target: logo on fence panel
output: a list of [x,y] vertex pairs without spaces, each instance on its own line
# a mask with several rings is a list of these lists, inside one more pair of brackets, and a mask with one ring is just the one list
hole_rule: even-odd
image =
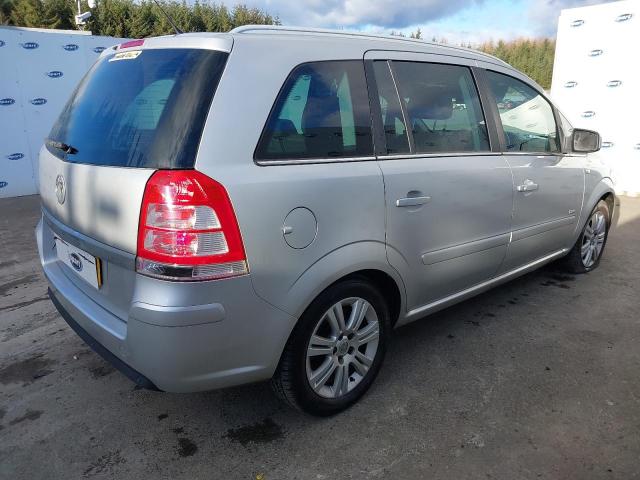
[[75,51],[79,49],[79,46],[76,44],[67,44],[62,47],[65,51]]
[[617,87],[621,85],[622,83],[622,81],[620,80],[612,80],[608,82],[607,83],[607,87]]
[[4,98],[0,99],[0,106],[6,106],[13,105],[15,102],[16,101],[12,98]]
[[601,49],[593,49],[595,50],[591,50],[588,55],[591,57],[594,57],[599,56],[603,54],[603,50]]
[[39,97],[31,100],[30,101],[31,104],[37,106],[43,105],[47,103],[47,100],[44,98]]
[[93,52],[97,53],[98,54],[102,53],[102,52],[107,48],[102,46],[98,46],[94,48],[93,47]]
[[4,181],[0,181],[0,188],[3,188],[7,186],[8,184],[8,182]]
[[569,81],[565,83],[564,87],[567,88],[573,88],[577,86],[578,84],[578,82],[574,81]]
[[633,14],[629,13],[625,13],[627,14],[622,14],[618,16],[615,20],[617,22],[623,22],[629,20],[633,17]]
[[1,40],[0,40],[0,47],[6,46],[4,45],[6,44],[5,41]]
[[572,21],[570,25],[572,27],[578,27],[584,24],[584,20],[580,19],[579,19]]
[[61,71],[54,71],[56,70],[48,72],[47,71],[46,75],[51,78],[59,78],[63,76],[63,72]]
[[36,49],[39,47],[39,44],[35,42],[26,42],[19,44],[25,49],[31,50]]
[[22,153],[16,152],[18,153],[13,153],[6,156],[7,159],[10,160],[15,161],[24,158],[24,154]]
[[584,118],[591,118],[595,116],[597,114],[593,111],[585,111],[580,115]]

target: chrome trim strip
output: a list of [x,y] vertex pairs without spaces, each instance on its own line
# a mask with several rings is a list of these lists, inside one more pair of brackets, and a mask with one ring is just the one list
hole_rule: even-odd
[[292,159],[288,160],[284,159],[274,160],[255,160],[254,163],[260,166],[286,165],[297,164],[313,164],[334,163],[357,162],[377,160],[375,156],[367,156],[363,157],[350,157],[328,158],[298,159]]
[[258,160],[254,160],[254,163],[260,166],[272,166],[296,164],[315,164],[332,163],[355,162],[378,160],[378,161],[423,158],[441,158],[471,156],[504,156],[513,155],[520,156],[525,155],[540,157],[538,158],[561,156],[568,156],[583,157],[587,155],[572,154],[566,155],[559,153],[546,154],[542,153],[518,152],[475,151],[469,152],[450,152],[428,153],[402,154],[358,157],[321,158],[307,159],[300,159]]
[[449,157],[472,156],[499,156],[503,154],[500,152],[484,151],[486,152],[453,152],[409,154],[386,155],[377,157],[379,161],[389,160],[412,159],[415,158],[432,158]]
[[494,285],[500,283],[545,263],[566,253],[568,249],[562,249],[523,266],[459,292],[443,298],[434,302],[416,308],[408,312],[404,319],[398,322],[397,326],[407,323],[410,318],[439,308],[443,308],[459,300],[479,292],[485,290]]
[[423,265],[429,265],[484,251],[496,247],[505,246],[509,243],[510,233],[503,234],[457,245],[425,253],[421,256]]
[[514,242],[559,228],[572,225],[576,222],[577,218],[575,214],[564,217],[539,224],[522,228],[517,230],[514,230],[512,240]]
[[562,156],[564,154],[561,152],[532,152],[514,151],[510,151],[506,150],[500,153],[505,155],[522,156],[534,156],[538,158],[542,158]]

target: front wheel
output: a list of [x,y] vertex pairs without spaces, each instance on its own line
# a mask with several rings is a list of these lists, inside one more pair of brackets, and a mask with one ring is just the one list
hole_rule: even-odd
[[599,265],[606,243],[608,235],[610,223],[610,212],[607,203],[600,200],[592,212],[577,241],[573,248],[566,258],[567,267],[574,273],[585,273],[593,270]]
[[320,294],[304,313],[289,340],[272,383],[277,394],[292,406],[314,415],[326,416],[342,411],[358,400],[368,389],[379,371],[385,352],[390,322],[389,310],[380,292],[364,279],[354,278],[334,285]]

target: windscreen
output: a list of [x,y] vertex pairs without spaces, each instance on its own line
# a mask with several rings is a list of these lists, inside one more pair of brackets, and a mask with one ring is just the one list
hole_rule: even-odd
[[199,49],[148,49],[120,51],[99,60],[90,70],[75,90],[55,124],[45,144],[53,154],[69,162],[98,165],[126,167],[167,168],[192,168],[208,111],[227,58],[228,53]]

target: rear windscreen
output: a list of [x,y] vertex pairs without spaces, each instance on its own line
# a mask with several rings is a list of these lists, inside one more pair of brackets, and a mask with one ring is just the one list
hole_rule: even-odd
[[192,168],[208,111],[227,58],[228,53],[198,49],[148,49],[122,51],[100,59],[90,70],[75,90],[52,129],[46,144],[49,151],[68,162],[111,166],[160,168]]

